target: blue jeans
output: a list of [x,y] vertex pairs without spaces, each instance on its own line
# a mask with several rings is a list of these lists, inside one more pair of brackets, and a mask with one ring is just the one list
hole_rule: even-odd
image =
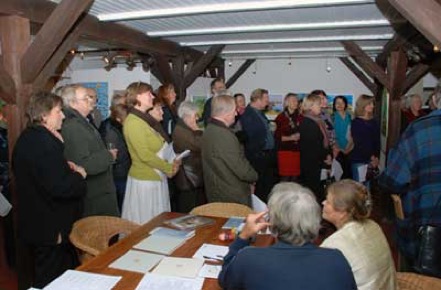
[[[360,182],[360,175],[359,177],[358,167],[366,165],[369,165],[366,163],[357,162],[355,163],[351,163],[351,167],[352,175],[353,180]],[[370,183],[369,181],[365,179],[365,181],[361,183],[367,187],[369,191],[370,187]]]

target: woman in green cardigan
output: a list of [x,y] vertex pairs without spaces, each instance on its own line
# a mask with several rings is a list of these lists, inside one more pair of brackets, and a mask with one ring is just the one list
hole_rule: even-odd
[[[164,154],[164,149],[167,145],[163,137],[152,128],[148,123],[146,119],[146,111],[151,108],[154,97],[152,93],[152,88],[149,84],[141,82],[137,82],[129,85],[127,89],[127,105],[131,108],[129,114],[124,122],[123,131],[132,160],[132,164],[129,172],[122,212],[122,217],[129,220],[142,224],[147,222],[155,216],[165,211],[170,211],[169,195],[167,181],[167,176],[170,177],[174,176],[178,170],[180,165],[180,161],[176,160],[169,162]],[[157,170],[165,174],[158,174]]]

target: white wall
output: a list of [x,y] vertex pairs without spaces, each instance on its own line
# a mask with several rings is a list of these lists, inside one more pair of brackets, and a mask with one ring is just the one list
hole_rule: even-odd
[[[288,92],[303,93],[307,93],[315,89],[323,89],[326,93],[333,94],[351,94],[355,97],[361,94],[372,94],[358,79],[339,59],[330,58],[328,59],[266,59],[258,60],[252,65],[248,69],[236,82],[230,89],[233,93],[242,92],[248,97],[255,88],[264,88],[269,90],[271,94],[279,94],[284,95]],[[196,83],[189,88],[188,94],[194,94],[199,95],[209,93],[209,87],[210,79],[203,81],[199,78]],[[239,68],[243,61],[233,60],[230,68],[227,59],[225,68],[226,80]],[[326,69],[328,65],[331,69],[329,73]]]
[[108,82],[108,94],[110,99],[113,96],[114,90],[124,90],[130,83],[140,81],[150,83],[151,79],[150,72],[143,71],[140,65],[134,68],[133,71],[128,71],[125,65],[119,65],[118,67],[114,68],[108,72],[103,68],[80,68],[74,64],[72,70],[67,69],[63,76],[68,78],[62,80],[57,86],[69,83],[88,82]]

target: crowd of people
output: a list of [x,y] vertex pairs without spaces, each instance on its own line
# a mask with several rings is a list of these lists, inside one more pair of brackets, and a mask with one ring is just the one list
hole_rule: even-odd
[[[27,271],[33,272],[31,285],[42,288],[65,270],[77,266],[78,260],[68,236],[74,222],[82,217],[96,215],[119,216],[142,225],[164,211],[188,212],[194,207],[209,202],[232,202],[251,206],[252,193],[268,204],[269,219],[264,218],[265,213],[250,215],[244,229],[230,247],[219,281],[226,289],[282,289],[286,283],[297,283],[301,289],[395,289],[395,270],[387,242],[379,226],[369,218],[372,206],[369,190],[369,171],[378,168],[380,149],[380,128],[374,114],[375,101],[372,96],[362,95],[358,97],[353,115],[345,96],[336,96],[329,111],[327,96],[323,90],[315,90],[301,100],[295,93],[287,93],[283,103],[283,110],[275,119],[276,128],[274,132],[265,112],[269,104],[269,91],[261,88],[252,91],[248,106],[244,94],[231,95],[226,89],[222,78],[211,82],[211,95],[200,118],[198,106],[188,101],[177,102],[173,85],[162,85],[156,91],[147,83],[139,81],[128,85],[125,95],[112,96],[109,119],[103,120],[96,107],[97,96],[95,91],[76,84],[66,85],[53,93],[39,93],[32,96],[28,109],[29,126],[21,135],[13,151],[12,168],[16,178],[19,204],[18,219],[18,236]],[[441,178],[433,178],[434,172],[422,171],[440,169],[427,160],[427,156],[438,150],[440,141],[430,139],[441,129],[438,110],[428,115],[413,107],[415,96],[408,114],[414,114],[396,149],[391,151],[390,160],[381,180],[390,188],[408,198],[404,208],[406,215],[433,205],[434,197],[426,198],[427,191],[433,193],[441,187]],[[277,238],[277,244],[265,249],[245,248],[252,236],[268,226]],[[335,226],[337,231],[318,247],[312,243],[317,236],[322,218]],[[343,181],[329,184],[331,166],[336,159],[343,169]],[[415,145],[422,131],[427,141],[425,146]],[[441,93],[432,95],[434,104],[441,108]],[[189,149],[190,155],[181,159],[176,156]],[[415,194],[421,200],[415,205]],[[316,276],[317,270],[322,273],[319,280]],[[440,217],[431,215],[431,222]],[[413,227],[426,221],[422,218]]]

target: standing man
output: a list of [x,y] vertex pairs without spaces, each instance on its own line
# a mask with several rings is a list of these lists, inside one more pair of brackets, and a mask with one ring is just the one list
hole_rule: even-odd
[[62,96],[65,108],[64,112],[67,117],[63,123],[61,132],[65,142],[65,155],[68,160],[71,160],[85,169],[87,173],[87,193],[84,205],[84,216],[100,215],[119,216],[119,212],[117,202],[116,192],[111,169],[117,155],[117,149],[107,149],[98,131],[89,121],[86,117],[93,111],[93,101],[86,88],[78,85],[71,85],[64,88],[62,92]]
[[251,166],[245,157],[241,146],[233,131],[229,127],[235,122],[236,111],[235,102],[233,97],[225,95],[213,97],[212,105],[211,120],[209,121],[202,138],[202,157],[203,173],[206,193],[208,202],[227,202],[238,203],[251,206],[251,184],[257,180],[257,174]]
[[221,92],[225,90],[226,88],[224,81],[222,78],[217,78],[212,81],[210,85],[211,91],[212,96],[208,99],[206,101],[204,105],[204,108],[203,113],[201,118],[204,122],[204,125],[207,126],[208,122],[211,117],[211,113],[212,107],[211,108],[212,98],[216,96]]
[[[398,143],[389,153],[386,169],[380,177],[380,184],[386,187],[394,193],[398,193],[401,197],[405,219],[397,225],[399,234],[398,245],[409,266],[413,266],[418,255],[419,247],[419,239],[418,230],[420,226],[429,224],[437,227],[441,226],[441,110],[441,86],[439,83],[432,100],[438,109],[412,122],[403,133]],[[440,261],[435,262],[440,266]]]
[[269,121],[263,112],[269,104],[269,98],[268,91],[264,89],[257,89],[252,92],[250,99],[250,103],[246,108],[240,120],[245,137],[245,153],[246,157],[258,174],[259,177],[256,184],[255,194],[266,203],[268,195],[276,181],[275,174],[277,166],[276,160],[275,141],[269,126]]
[[97,93],[95,89],[91,88],[87,88],[86,87],[87,93],[91,99],[92,105],[93,108],[91,112],[87,117],[90,123],[96,128],[99,129],[103,119],[102,115],[97,106],[98,100]]

